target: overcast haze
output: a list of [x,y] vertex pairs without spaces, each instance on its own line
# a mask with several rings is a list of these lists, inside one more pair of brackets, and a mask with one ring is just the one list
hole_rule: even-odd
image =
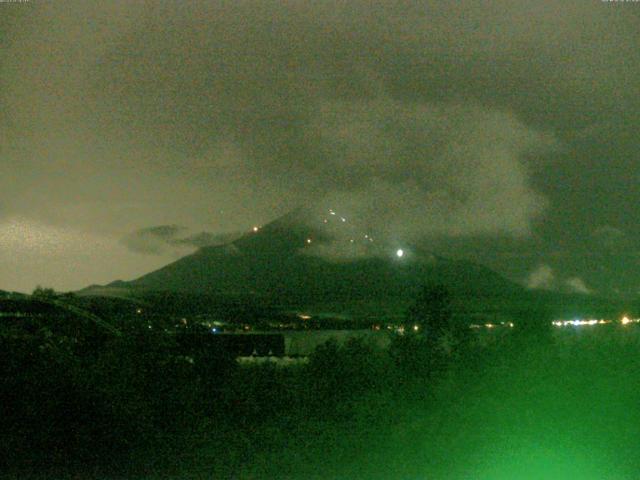
[[640,4],[596,1],[394,2],[351,2],[254,1],[224,2],[33,2],[0,4],[0,101],[0,289],[30,291],[37,283],[63,290],[137,277],[205,244],[223,241],[275,218],[302,204],[336,208],[382,240],[424,243],[439,252],[480,261],[532,288],[566,289],[586,293],[640,293],[639,214]]

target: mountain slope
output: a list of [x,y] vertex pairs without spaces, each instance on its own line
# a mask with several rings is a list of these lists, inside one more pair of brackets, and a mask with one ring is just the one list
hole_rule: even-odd
[[[366,235],[360,235],[360,241],[366,240],[365,249],[357,246],[359,255],[349,256],[354,247],[355,240],[335,235],[335,231],[324,227],[326,222],[307,222],[298,210],[224,245],[205,247],[166,266],[130,282],[117,281],[104,287],[84,289],[83,295],[143,296],[147,292],[161,292],[181,296],[206,295],[213,298],[236,298],[245,303],[254,303],[282,309],[303,309],[313,307],[314,311],[377,313],[384,311],[396,316],[412,302],[424,284],[443,284],[453,293],[458,311],[473,314],[521,317],[526,316],[599,315],[610,306],[606,300],[586,295],[563,295],[559,293],[530,290],[508,280],[484,266],[467,261],[456,261],[445,259],[417,246],[403,245],[403,256],[397,256],[397,246],[371,242]],[[317,255],[326,246],[339,255]],[[337,217],[337,225],[344,221]]]
[[[400,259],[394,249],[385,245],[367,246],[372,256],[340,257],[336,259],[315,255],[312,247],[340,242],[320,227],[309,227],[294,213],[277,220],[226,245],[203,248],[173,263],[130,282],[122,282],[118,285],[136,289],[200,292],[215,292],[229,294],[251,294],[303,300],[358,299],[389,297],[412,297],[424,283],[442,283],[461,293],[491,295],[519,292],[522,288],[486,268],[469,262],[449,261],[417,248],[407,247],[407,253]],[[352,244],[346,243],[345,250],[352,248]]]

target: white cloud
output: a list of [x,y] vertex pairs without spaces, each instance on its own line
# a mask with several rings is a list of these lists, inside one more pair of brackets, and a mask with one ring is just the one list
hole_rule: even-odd
[[526,282],[526,286],[531,289],[554,289],[556,282],[556,277],[552,269],[549,265],[543,264],[538,267],[533,271],[529,275]]
[[[511,113],[477,106],[462,106],[455,104],[406,104],[386,98],[365,101],[324,103],[310,126],[309,136],[315,135],[314,149],[319,158],[317,162],[302,166],[301,173],[307,182],[326,192],[322,202],[323,208],[338,207],[353,221],[360,224],[359,231],[368,231],[378,236],[395,237],[412,240],[434,235],[457,236],[485,234],[528,235],[533,221],[542,214],[547,204],[546,199],[532,188],[529,181],[529,158],[555,148],[557,143],[554,138],[525,125]],[[346,230],[341,226],[335,233],[339,234]]]
[[580,277],[573,277],[568,279],[564,282],[566,286],[570,291],[574,293],[589,294],[594,293],[585,283]]

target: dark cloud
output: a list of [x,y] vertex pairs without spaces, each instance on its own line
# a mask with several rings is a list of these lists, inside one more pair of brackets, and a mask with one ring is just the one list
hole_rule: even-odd
[[185,254],[194,249],[210,246],[219,245],[235,240],[241,234],[233,233],[213,234],[208,232],[190,233],[188,228],[176,225],[163,225],[140,229],[127,235],[121,239],[121,243],[133,252],[142,254],[153,255],[159,255],[168,253],[181,254]]
[[158,255],[167,251],[168,247],[175,245],[178,235],[183,232],[186,228],[175,225],[164,225],[141,229],[126,236],[122,239],[122,243],[132,251],[137,253]]
[[183,238],[175,239],[173,243],[176,245],[181,245],[199,248],[220,245],[233,241],[241,236],[241,233],[231,233],[215,234],[207,232],[200,232]]

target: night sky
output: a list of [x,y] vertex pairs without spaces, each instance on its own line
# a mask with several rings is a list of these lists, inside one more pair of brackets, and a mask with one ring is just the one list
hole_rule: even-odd
[[[223,241],[299,207],[334,210],[384,244],[422,244],[444,255],[478,261],[527,286],[597,294],[640,293],[640,134],[640,3],[592,0],[460,2],[381,1],[245,1],[225,2],[0,2],[0,290],[30,291],[38,284],[64,290],[140,276],[204,245]],[[326,247],[317,254],[333,256],[336,249]]]

